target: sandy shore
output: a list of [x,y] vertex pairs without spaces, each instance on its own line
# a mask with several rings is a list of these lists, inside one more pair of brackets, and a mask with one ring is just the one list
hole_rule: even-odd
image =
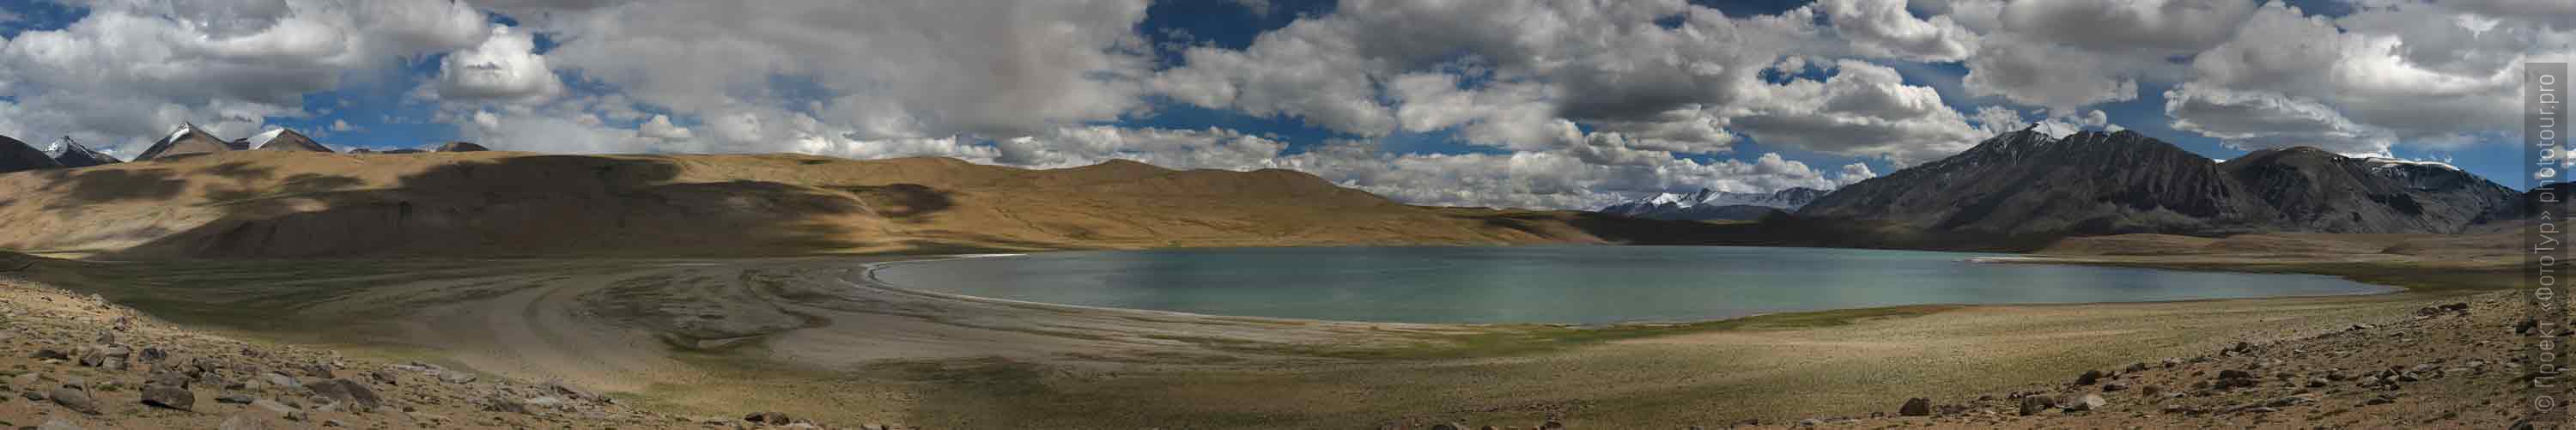
[[563,380],[641,404],[683,414],[731,414],[771,408],[828,423],[891,422],[942,428],[1237,428],[1351,428],[1453,421],[1535,424],[1551,417],[1593,428],[1673,427],[1885,413],[1906,397],[1965,398],[2058,385],[2074,373],[2156,358],[2204,355],[2238,342],[2267,343],[2334,332],[2354,324],[2406,320],[2420,307],[2459,300],[2458,292],[2180,302],[2007,306],[1928,306],[1771,315],[1712,323],[1581,329],[1536,325],[1385,324],[1232,317],[1050,305],[927,293],[856,282],[868,267],[900,256],[717,260],[565,260],[55,264],[34,277],[71,290],[96,292],[166,319],[249,337],[334,348],[361,356],[428,362],[531,381]]

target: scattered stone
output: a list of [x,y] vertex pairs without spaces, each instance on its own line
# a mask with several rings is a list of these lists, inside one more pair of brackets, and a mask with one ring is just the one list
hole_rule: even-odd
[[179,410],[192,410],[195,400],[194,394],[189,389],[166,385],[153,384],[145,386],[141,393],[141,402],[147,405]]
[[1797,425],[1801,427],[1812,427],[1824,424],[1821,420],[1813,418],[1806,418],[1808,419],[1803,419],[1797,422]]
[[2098,394],[2088,393],[2079,396],[2075,396],[2062,400],[2059,406],[2069,411],[2091,411],[2102,407],[2107,404],[2106,400]]
[[303,384],[295,378],[290,376],[273,372],[262,375],[264,380],[270,385],[276,386],[282,388],[289,389],[304,388]]
[[2098,370],[2089,370],[2078,376],[2074,385],[2092,385],[2099,381],[2105,374]]
[[94,401],[85,391],[69,387],[57,387],[47,393],[46,397],[55,403],[67,409],[90,415],[97,415],[102,414]]
[[2043,396],[2027,396],[2021,398],[2018,411],[2019,415],[2026,416],[2036,415],[2049,409],[2056,407],[2056,402],[2053,397]]
[[219,430],[270,430],[278,427],[268,419],[251,412],[235,413],[220,424]]
[[477,378],[473,375],[468,373],[456,371],[446,371],[442,370],[436,372],[437,377],[442,381],[453,384],[465,384],[475,382]]
[[52,419],[33,429],[40,430],[82,430],[83,428],[60,419]]
[[517,400],[499,396],[495,396],[487,399],[482,410],[494,412],[501,412],[521,414],[530,413],[526,405]]
[[1928,416],[1932,414],[1932,409],[1930,400],[1926,398],[1910,398],[1902,404],[1899,411],[1899,415],[1904,416]]
[[401,385],[398,377],[391,373],[380,370],[369,372],[369,377],[376,382],[382,384],[392,386],[397,386]]
[[257,400],[256,398],[246,394],[236,393],[229,393],[216,397],[217,403],[232,404],[242,404],[246,405],[251,404]]
[[30,355],[30,358],[41,360],[57,360],[68,361],[72,358],[69,354],[53,349],[48,348],[44,349],[40,349]]
[[783,413],[771,411],[748,413],[742,420],[754,423],[760,423],[772,425],[782,425],[794,422],[793,418]]
[[2113,392],[2124,391],[2129,387],[2126,384],[2117,382],[2109,382],[2102,385],[2101,390],[2105,392]]

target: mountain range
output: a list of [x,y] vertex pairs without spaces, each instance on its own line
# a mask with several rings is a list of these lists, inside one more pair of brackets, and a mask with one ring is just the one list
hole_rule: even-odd
[[1631,217],[1670,220],[1757,220],[1774,213],[1795,210],[1826,194],[1825,190],[1801,187],[1793,187],[1769,193],[1744,193],[1717,191],[1705,189],[1689,194],[1664,193],[1643,200],[1620,203],[1601,208],[1598,212]]
[[1997,135],[1964,152],[1843,187],[1797,210],[1796,216],[1811,221],[1863,221],[1919,231],[2007,237],[2135,233],[2218,234],[2249,232],[2401,233],[2460,233],[2492,222],[2516,218],[2521,210],[2521,193],[2443,164],[2338,155],[2312,147],[2264,149],[2222,163],[2132,131],[2075,133],[2062,139],[2027,130]]
[[56,144],[48,151],[55,162],[63,167],[74,168],[120,163],[119,159],[81,144],[67,136],[58,140]]

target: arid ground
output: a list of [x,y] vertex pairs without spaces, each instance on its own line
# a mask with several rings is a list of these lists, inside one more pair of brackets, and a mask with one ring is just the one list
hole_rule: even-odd
[[[2506,364],[2511,308],[2485,287],[2502,274],[2458,267],[2453,254],[2438,262],[2337,251],[2332,237],[2312,237],[2295,249],[2265,249],[2274,270],[2331,272],[2416,288],[2414,292],[2366,296],[2151,303],[2020,306],[1922,306],[1776,315],[1697,324],[1602,327],[1410,325],[1264,319],[1057,306],[939,295],[871,284],[866,268],[894,257],[673,260],[476,260],[40,263],[31,278],[131,305],[154,316],[243,338],[315,346],[391,362],[419,361],[528,381],[563,381],[675,416],[712,416],[773,409],[826,424],[893,423],[938,428],[1364,428],[1453,422],[1533,427],[1552,418],[1586,428],[1672,428],[1757,422],[1785,426],[1810,418],[1832,425],[1877,426],[1871,414],[1893,415],[1908,397],[1984,407],[1995,416],[1963,411],[1932,423],[2037,427],[2189,422],[2356,426],[2440,417],[2498,427],[2506,421],[2500,368],[2477,385],[2406,389],[2407,400],[2363,413],[2251,415],[2167,413],[2161,405],[2251,395],[2258,404],[2289,393],[2201,392],[2194,398],[2141,399],[2135,391],[2112,393],[2111,413],[2050,411],[2038,418],[2017,418],[2010,397],[2017,392],[2073,393],[2076,374],[2171,358],[2247,359],[2218,353],[2242,342],[2280,351],[2364,324],[2419,337],[2377,339],[2333,356],[2413,367],[2435,353]],[[2425,320],[2415,318],[2421,308],[2477,301],[2475,319]],[[2375,390],[2325,395],[2318,407],[2364,402]],[[2462,348],[2424,351],[2376,342],[2461,342]],[[2081,241],[2049,252],[2067,260],[2112,258],[2075,251]],[[2161,392],[2190,393],[2188,377],[2175,370]],[[2200,243],[2192,259],[2229,257]],[[2108,240],[2198,241],[2189,238],[2123,237]],[[2355,266],[2424,276],[2372,275]],[[2125,255],[2122,264],[2167,264]]]
[[[28,395],[0,405],[0,420],[23,426],[58,421],[94,428],[216,423],[258,406],[206,401],[185,415],[142,406],[139,388],[171,371],[158,363],[115,369],[83,363],[95,351],[163,346],[182,356],[261,364],[186,372],[199,399],[254,395],[357,427],[635,427],[741,425],[749,412],[777,411],[830,428],[886,423],[933,428],[1417,428],[1439,423],[1534,428],[1552,419],[1581,429],[1761,425],[2020,427],[2500,427],[2516,418],[2502,405],[2515,371],[2511,288],[2518,241],[2506,235],[2242,235],[2222,239],[2149,235],[2068,239],[1995,264],[2104,264],[2179,269],[2320,273],[2409,289],[2371,296],[2062,305],[1929,305],[1770,315],[1714,322],[1601,326],[1387,324],[1244,318],[1022,303],[916,292],[870,282],[870,265],[949,254],[1050,249],[1388,244],[1501,245],[1528,243],[1793,243],[1767,225],[1626,220],[1578,213],[1413,207],[1292,172],[1173,171],[1128,162],[1058,170],[1020,170],[929,159],[858,161],[792,156],[541,156],[497,152],[376,156],[232,153],[147,163],[0,175],[0,247],[80,260],[7,257],[34,264],[11,273],[10,315],[44,322],[8,326],[1,365],[22,393],[75,385],[111,407],[99,415],[71,413]],[[290,368],[315,356],[351,372],[398,370],[395,380],[485,374],[484,382],[425,387],[356,380],[392,397],[376,414],[336,414],[338,397],[229,382],[314,376]],[[117,317],[142,318],[157,335],[107,342]],[[252,356],[228,343],[319,352]],[[1910,398],[1923,398],[1930,417],[1893,417]],[[87,297],[104,300],[70,307],[26,297]],[[2086,407],[2020,410],[2039,398]],[[552,385],[616,400],[583,403]],[[2114,373],[2074,385],[2086,370]]]

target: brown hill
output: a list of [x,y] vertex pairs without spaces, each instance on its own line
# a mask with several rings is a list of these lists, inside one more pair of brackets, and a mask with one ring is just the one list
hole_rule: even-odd
[[1177,171],[1126,161],[1068,169],[1026,170],[931,157],[865,161],[794,155],[573,156],[499,152],[440,152],[393,158],[273,151],[240,151],[164,161],[0,175],[0,220],[0,248],[63,255],[137,259],[406,256],[676,256],[1166,247],[1397,244],[1487,244],[1630,241],[1710,225],[1625,219],[1587,214],[1439,209],[1404,205],[1295,171]]
[[169,135],[156,142],[132,161],[153,160],[178,156],[227,152],[236,150],[234,145],[199,129],[190,124],[183,124]]
[[250,139],[256,150],[279,151],[327,152],[336,152],[331,149],[293,130],[281,128]]

